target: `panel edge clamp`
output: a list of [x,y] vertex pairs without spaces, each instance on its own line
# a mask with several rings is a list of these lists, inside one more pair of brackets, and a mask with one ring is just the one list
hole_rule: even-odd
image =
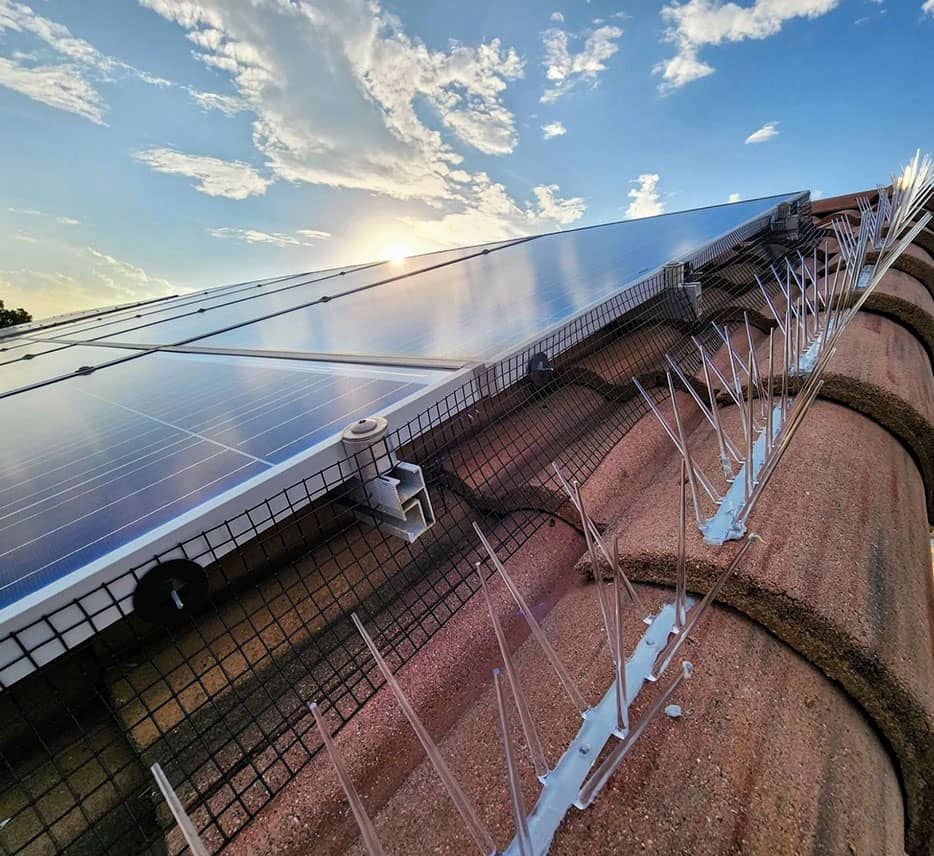
[[342,444],[346,453],[354,458],[361,481],[365,482],[392,468],[397,461],[388,445],[385,436],[388,429],[388,420],[380,416],[371,416],[356,420],[344,428],[341,435]]

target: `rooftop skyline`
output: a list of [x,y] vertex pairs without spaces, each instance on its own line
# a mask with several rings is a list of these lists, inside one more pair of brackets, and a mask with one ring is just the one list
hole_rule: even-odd
[[905,72],[910,59],[930,50],[934,36],[934,0],[764,0],[725,5],[714,0],[650,4],[586,2],[457,5],[423,2],[259,2],[248,5],[220,0],[21,4],[0,0],[0,298],[10,307],[23,305],[36,317],[245,280],[805,189],[819,197],[887,181],[889,167],[929,144],[934,126],[926,80]]

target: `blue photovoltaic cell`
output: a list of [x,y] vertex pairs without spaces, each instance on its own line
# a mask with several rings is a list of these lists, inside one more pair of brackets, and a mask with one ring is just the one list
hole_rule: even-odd
[[[16,326],[16,334],[34,336],[40,338],[54,335],[58,332],[89,324],[97,323],[104,319],[131,315],[135,313],[147,312],[180,298],[180,295],[155,298],[149,300],[79,311],[35,320],[26,324]],[[4,341],[0,337],[0,345]]]
[[629,285],[671,260],[681,258],[788,197],[759,200],[543,236],[460,262],[200,340],[197,344],[209,347],[328,353],[394,355],[482,360],[532,337]]
[[327,365],[314,369],[285,367],[268,361],[168,354],[150,355],[70,381],[29,391],[0,401],[0,418],[4,425],[4,453],[0,467],[0,608],[5,606],[210,499],[329,438],[353,420],[382,410],[443,375],[436,372],[394,372]]

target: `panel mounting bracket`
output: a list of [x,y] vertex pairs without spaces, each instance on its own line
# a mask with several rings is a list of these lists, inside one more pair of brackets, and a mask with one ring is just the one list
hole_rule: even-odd
[[376,416],[358,420],[347,427],[342,434],[343,447],[356,458],[358,472],[351,495],[354,499],[353,512],[358,519],[375,525],[382,530],[412,543],[436,521],[422,471],[418,465],[398,460],[386,437],[388,422],[385,418]]
[[391,470],[366,483],[362,483],[356,491],[357,496],[364,501],[354,507],[354,515],[362,521],[372,523],[382,530],[412,543],[418,539],[436,520],[421,468],[417,465],[405,462],[397,462]]

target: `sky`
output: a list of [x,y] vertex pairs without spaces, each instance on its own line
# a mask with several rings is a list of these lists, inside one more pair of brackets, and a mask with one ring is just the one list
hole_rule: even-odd
[[934,0],[612,0],[528,0],[524,2],[424,0],[0,0],[0,299],[40,317],[237,282],[806,189],[819,197],[880,185],[916,151],[934,143],[934,101],[926,68],[934,46]]

